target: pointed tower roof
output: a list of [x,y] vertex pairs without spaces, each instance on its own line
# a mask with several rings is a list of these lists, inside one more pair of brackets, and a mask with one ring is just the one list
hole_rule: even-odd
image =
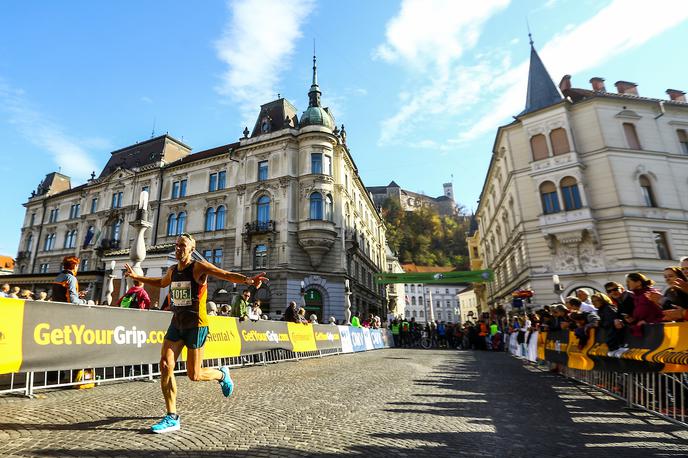
[[303,127],[311,125],[318,125],[326,127],[334,130],[335,124],[333,117],[327,108],[321,107],[321,91],[317,82],[317,70],[316,57],[314,54],[313,59],[313,71],[312,84],[308,93],[309,99],[309,108],[301,115],[300,126]]
[[525,109],[517,116],[521,116],[560,102],[562,98],[557,88],[546,69],[534,47],[531,34],[529,32],[530,44],[531,48],[526,103]]

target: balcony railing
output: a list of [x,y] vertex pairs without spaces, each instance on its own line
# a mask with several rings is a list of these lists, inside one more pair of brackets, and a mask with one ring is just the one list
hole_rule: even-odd
[[16,261],[18,262],[22,260],[29,259],[30,257],[30,251],[19,251],[17,254]]
[[100,243],[99,248],[103,250],[116,250],[120,248],[120,240],[114,239],[102,239]]
[[267,221],[256,221],[250,222],[245,224],[245,228],[243,234],[244,236],[248,236],[267,233],[274,232],[275,230],[275,222],[271,220]]

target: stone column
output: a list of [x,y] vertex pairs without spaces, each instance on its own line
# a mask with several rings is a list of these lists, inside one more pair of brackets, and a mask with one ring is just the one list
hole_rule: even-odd
[[[136,219],[128,224],[135,229],[136,233],[134,240],[130,249],[130,254],[131,266],[135,273],[143,276],[143,271],[141,265],[146,256],[145,232],[148,228],[153,227],[151,223],[147,221],[148,217],[148,192],[142,190],[139,201],[139,206],[136,212]],[[133,285],[131,279],[127,279],[127,289]]]

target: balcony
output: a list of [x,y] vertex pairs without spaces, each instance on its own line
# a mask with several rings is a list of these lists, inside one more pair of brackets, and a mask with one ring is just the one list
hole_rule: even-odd
[[574,151],[568,153],[550,157],[536,161],[531,162],[531,175],[537,175],[543,173],[548,173],[557,169],[576,165],[580,165],[576,152]]
[[31,254],[30,251],[20,251],[17,253],[16,262],[20,262],[23,260],[30,259]]
[[576,245],[582,242],[586,234],[590,236],[593,243],[597,246],[599,242],[596,229],[595,221],[589,208],[588,207],[570,211],[541,215],[539,218],[539,228],[547,240],[551,253],[555,255],[555,238],[561,244]]
[[328,252],[334,244],[336,239],[337,233],[334,222],[325,220],[307,220],[299,222],[298,230],[298,238],[299,244],[306,252],[309,256],[312,265],[315,269],[321,264],[323,256]]
[[585,207],[579,209],[549,214],[541,215],[539,218],[539,225],[542,229],[543,226],[566,225],[576,224],[581,222],[592,221],[592,216],[589,208]]
[[99,245],[99,249],[103,251],[116,250],[120,248],[120,240],[116,239],[102,239]]
[[275,222],[271,220],[267,221],[257,221],[250,222],[245,224],[244,232],[242,234],[246,240],[250,236],[275,232]]

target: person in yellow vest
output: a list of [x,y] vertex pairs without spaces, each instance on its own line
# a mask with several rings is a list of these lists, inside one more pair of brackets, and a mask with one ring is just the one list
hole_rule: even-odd
[[170,287],[169,298],[173,316],[162,345],[160,364],[161,386],[167,410],[167,414],[150,429],[155,433],[164,433],[180,429],[180,419],[176,407],[177,388],[174,373],[175,363],[184,346],[187,346],[187,375],[191,381],[218,381],[226,398],[232,394],[234,385],[226,366],[219,369],[202,367],[203,349],[208,333],[207,309],[206,304],[208,275],[230,282],[245,284],[259,288],[262,282],[267,280],[264,272],[252,277],[225,271],[205,261],[192,261],[192,253],[195,247],[195,240],[191,235],[184,233],[177,238],[175,248],[176,265],[172,266],[162,278],[149,278],[136,274],[129,265],[125,264],[125,275],[133,280],[159,288]]

